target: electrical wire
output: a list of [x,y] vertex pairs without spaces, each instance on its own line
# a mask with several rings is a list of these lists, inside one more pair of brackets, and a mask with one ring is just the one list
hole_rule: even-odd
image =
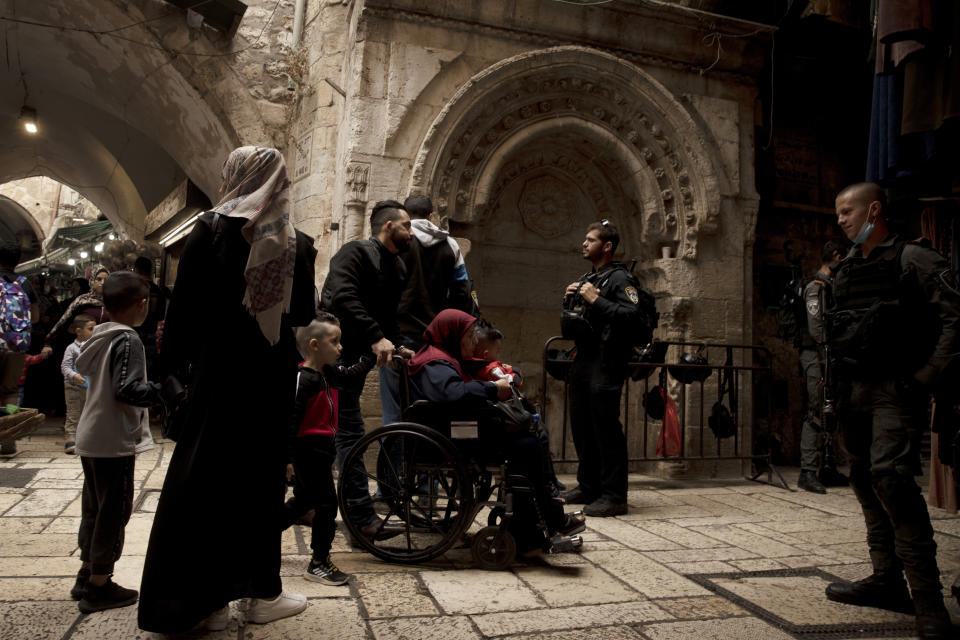
[[[210,58],[231,56],[245,51],[257,45],[266,29],[272,21],[281,1],[278,0],[257,37],[252,43],[238,50],[220,53],[204,53],[173,49],[162,46],[144,42],[121,36],[116,33],[133,27],[174,15],[179,12],[172,12],[113,29],[105,30],[98,30],[46,23],[4,16],[0,16],[1,21],[37,27],[84,33],[96,36],[107,36],[140,46],[161,51],[175,57],[179,55]],[[187,8],[191,9],[206,3],[211,0],[203,0]]]

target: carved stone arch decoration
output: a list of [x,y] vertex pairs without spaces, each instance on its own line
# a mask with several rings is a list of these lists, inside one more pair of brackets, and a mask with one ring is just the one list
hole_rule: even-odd
[[[611,55],[584,47],[568,46],[523,53],[490,66],[463,85],[434,120],[418,152],[412,172],[409,191],[429,192],[440,215],[456,222],[479,221],[512,172],[510,150],[535,140],[548,140],[555,133],[577,130],[614,157],[610,165],[631,173],[626,178],[635,208],[631,222],[645,247],[672,246],[676,256],[694,260],[700,236],[718,231],[721,193],[730,193],[723,167],[707,142],[711,136],[700,128],[683,104],[655,79],[635,65]],[[542,160],[569,175],[577,175],[576,159],[557,154]]]

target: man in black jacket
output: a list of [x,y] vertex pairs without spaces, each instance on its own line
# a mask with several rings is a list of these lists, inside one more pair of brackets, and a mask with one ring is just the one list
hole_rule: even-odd
[[612,259],[620,240],[616,227],[606,220],[589,225],[582,247],[582,257],[592,263],[593,269],[566,287],[564,307],[569,310],[582,310],[575,322],[565,322],[564,337],[575,339],[577,350],[569,373],[571,430],[579,459],[576,488],[563,494],[567,502],[585,504],[584,513],[591,516],[608,517],[627,513],[628,444],[620,422],[621,389],[627,374],[627,362],[632,351],[633,334],[642,322],[639,283],[625,265]]
[[[340,319],[342,331],[342,361],[354,363],[361,357],[372,354],[378,366],[388,365],[398,343],[396,312],[406,278],[404,266],[398,255],[407,249],[411,236],[410,217],[399,202],[388,200],[379,202],[374,206],[370,219],[373,236],[369,239],[348,242],[333,256],[321,296],[322,306]],[[335,441],[339,464],[364,432],[360,401],[365,375],[340,390],[339,425]],[[340,471],[347,474],[345,485],[351,518],[356,522],[368,522],[363,533],[373,536],[383,532],[369,496],[366,473],[361,461],[352,469]]]

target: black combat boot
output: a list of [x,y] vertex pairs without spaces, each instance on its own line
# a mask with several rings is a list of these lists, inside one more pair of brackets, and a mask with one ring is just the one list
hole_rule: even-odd
[[823,466],[818,472],[818,478],[824,487],[840,487],[849,485],[849,479],[834,466]]
[[798,487],[806,491],[820,494],[824,494],[827,492],[825,488],[818,479],[815,471],[809,470],[802,470],[798,480]]
[[941,591],[913,591],[913,598],[916,614],[917,636],[923,640],[946,640],[955,638],[954,631],[950,617],[945,607]]
[[859,606],[865,606],[879,608],[903,613],[914,614],[914,606],[904,578],[900,575],[881,574],[876,573],[861,580],[853,582],[837,582],[829,584],[826,589],[826,595],[829,600]]

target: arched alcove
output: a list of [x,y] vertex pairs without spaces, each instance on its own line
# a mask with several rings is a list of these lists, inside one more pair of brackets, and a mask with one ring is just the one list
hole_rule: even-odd
[[567,132],[574,128],[585,132],[595,148],[595,166],[616,167],[635,195],[636,210],[625,213],[638,225],[637,250],[646,249],[651,256],[658,246],[671,244],[677,257],[695,259],[700,235],[718,231],[721,196],[732,190],[708,132],[699,127],[682,102],[651,76],[635,65],[610,55],[582,47],[560,47],[520,54],[490,67],[469,80],[438,115],[420,147],[412,173],[410,191],[422,190],[433,196],[440,214],[452,221],[471,223],[484,216],[505,158],[516,155],[515,150],[553,131],[564,135],[566,146],[555,140],[557,149],[566,149],[570,142]]
[[30,212],[17,202],[0,194],[0,242],[18,242],[21,246],[23,253],[21,260],[29,260],[40,255],[45,234],[43,230]]

